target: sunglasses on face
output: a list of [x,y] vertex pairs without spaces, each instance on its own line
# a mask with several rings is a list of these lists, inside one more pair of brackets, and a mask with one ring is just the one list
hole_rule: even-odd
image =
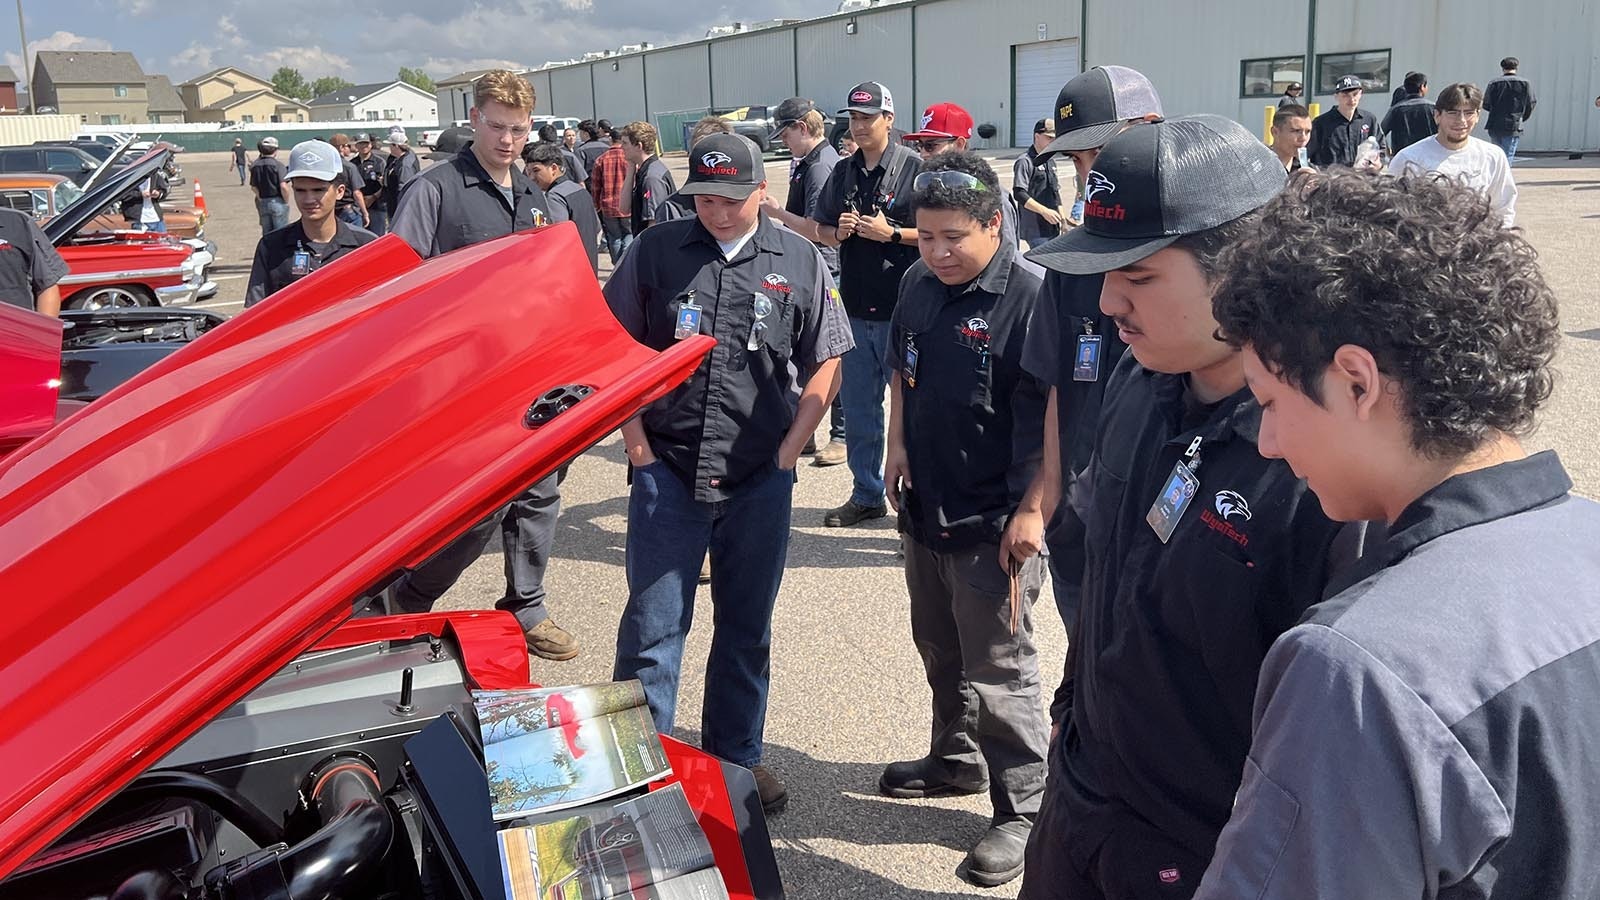
[[926,140],[908,142],[921,151],[928,153],[935,153],[954,143],[954,139],[930,139]]
[[989,191],[988,187],[976,177],[963,172],[947,170],[919,173],[914,180],[913,185],[914,190],[923,191],[934,185],[938,185],[950,189],[962,189],[980,191]]

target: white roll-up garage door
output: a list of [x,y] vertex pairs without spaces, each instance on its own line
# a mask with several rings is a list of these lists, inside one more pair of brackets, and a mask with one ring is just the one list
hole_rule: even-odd
[[1076,38],[1019,45],[1015,46],[1013,80],[1015,102],[1012,140],[1013,146],[1024,146],[1029,142],[1034,123],[1039,119],[1054,116],[1053,105],[1060,88],[1078,73],[1078,46]]

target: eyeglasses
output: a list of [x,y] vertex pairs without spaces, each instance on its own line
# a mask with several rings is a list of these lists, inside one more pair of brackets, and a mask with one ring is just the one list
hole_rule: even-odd
[[963,189],[983,192],[990,190],[981,180],[967,173],[950,170],[935,171],[919,173],[914,180],[913,187],[915,191],[924,191],[935,185],[958,190]]
[[1478,116],[1481,110],[1477,108],[1461,109],[1437,109],[1436,112],[1443,117],[1464,120],[1470,119]]
[[531,130],[530,125],[526,124],[516,125],[508,125],[484,119],[481,123],[482,127],[494,135],[508,134],[515,139],[527,138]]
[[926,139],[928,140],[912,141],[907,142],[921,151],[927,153],[935,153],[954,143],[954,139]]

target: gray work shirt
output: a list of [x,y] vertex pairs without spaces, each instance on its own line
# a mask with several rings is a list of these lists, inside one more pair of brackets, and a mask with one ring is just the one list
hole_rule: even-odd
[[404,190],[390,230],[404,239],[418,254],[426,258],[549,222],[549,203],[543,192],[516,165],[510,169],[511,187],[502,189],[487,173],[472,152],[470,141],[459,153],[416,177]]
[[1600,691],[1600,603],[1600,505],[1568,494],[1572,483],[1553,452],[1449,478],[1406,508],[1382,543],[1272,648],[1264,662],[1254,708],[1254,736],[1235,807],[1196,897],[1304,900],[1388,897],[1517,900],[1576,900],[1595,896],[1600,828]]
[[33,219],[15,210],[0,208],[0,301],[30,310],[35,308],[37,295],[55,285],[68,274],[68,267],[54,246]]
[[598,273],[598,249],[600,233],[599,221],[592,197],[582,185],[562,177],[555,182],[546,194],[550,204],[549,213],[552,222],[572,221],[577,229],[586,251],[593,270]]
[[714,336],[718,345],[688,381],[645,410],[641,417],[654,454],[692,490],[697,501],[714,502],[736,496],[740,486],[774,470],[779,447],[797,413],[804,371],[843,354],[855,345],[832,278],[812,242],[770,222],[763,212],[753,235],[730,259],[696,217],[654,225],[636,240],[603,290],[610,306],[622,326],[638,341],[659,351],[673,345],[682,308],[698,306],[698,333]]

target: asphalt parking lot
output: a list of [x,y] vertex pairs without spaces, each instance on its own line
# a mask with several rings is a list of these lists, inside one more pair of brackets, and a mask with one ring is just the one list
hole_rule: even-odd
[[[846,500],[851,482],[846,466],[818,469],[801,465],[788,568],[774,623],[771,704],[768,719],[768,762],[790,785],[791,805],[771,825],[778,860],[790,898],[942,898],[972,895],[1015,896],[1018,882],[996,889],[975,888],[954,876],[956,866],[987,826],[986,798],[897,801],[879,796],[874,787],[884,763],[921,755],[928,739],[929,695],[910,639],[905,590],[891,518],[848,530],[820,528],[823,511]],[[1595,248],[1600,246],[1600,162],[1559,159],[1518,163],[1518,222],[1536,248],[1562,303],[1564,342],[1558,362],[1559,382],[1531,445],[1559,450],[1581,493],[1600,498],[1600,451],[1592,437],[1600,417],[1600,289],[1595,280]],[[606,680],[611,672],[613,638],[626,595],[622,566],[626,508],[625,465],[619,441],[613,436],[576,462],[564,487],[564,507],[548,583],[554,616],[583,643],[579,658],[561,664],[534,659],[534,679],[549,684]],[[218,246],[218,296],[205,306],[238,312],[259,228],[248,188],[240,186],[223,153],[180,156],[186,181],[174,189],[179,203],[199,177],[212,215],[206,233]],[[702,590],[699,619],[686,653],[679,737],[695,740],[709,630],[709,596]],[[492,548],[445,598],[444,607],[471,608],[491,605],[503,590],[499,549]],[[1060,675],[1065,635],[1047,593],[1035,611],[1046,696]],[[781,197],[786,185],[787,159],[768,163],[769,182]],[[1010,159],[995,164],[1009,186]],[[682,183],[684,159],[668,160]]]

